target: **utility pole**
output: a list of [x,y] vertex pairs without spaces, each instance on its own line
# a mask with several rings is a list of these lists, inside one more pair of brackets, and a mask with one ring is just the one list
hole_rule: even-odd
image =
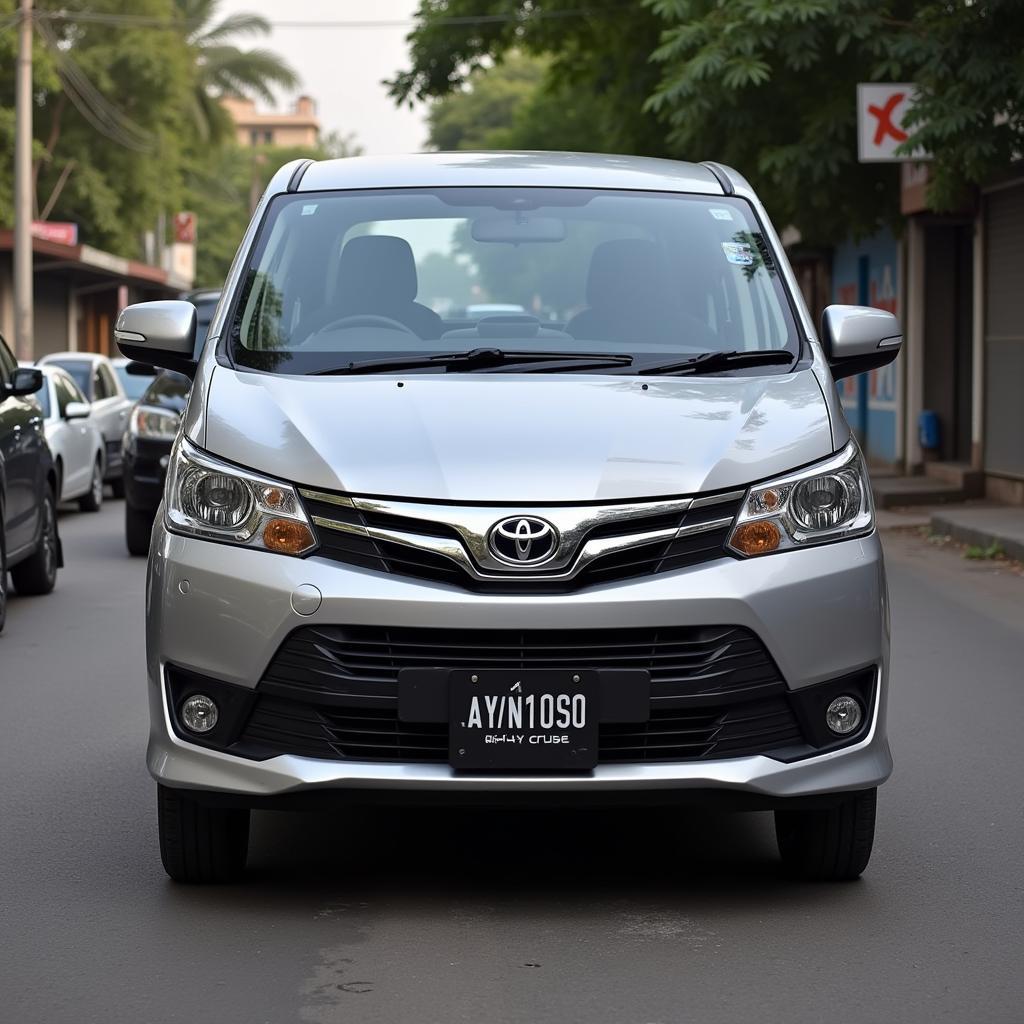
[[31,157],[33,132],[32,117],[32,45],[33,41],[32,0],[20,0],[19,45],[16,72],[16,94],[14,262],[15,345],[17,357],[24,360],[33,360],[34,336],[33,310],[32,194]]

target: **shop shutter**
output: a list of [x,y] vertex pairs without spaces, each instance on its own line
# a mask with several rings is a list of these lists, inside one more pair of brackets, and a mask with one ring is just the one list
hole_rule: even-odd
[[991,193],[985,197],[985,444],[984,465],[986,472],[1024,479],[1024,188],[1023,184]]

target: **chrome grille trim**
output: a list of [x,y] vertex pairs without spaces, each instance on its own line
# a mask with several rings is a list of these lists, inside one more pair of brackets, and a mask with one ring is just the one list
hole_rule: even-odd
[[554,582],[572,580],[592,561],[616,552],[653,543],[664,542],[724,528],[732,522],[731,516],[689,526],[673,527],[604,538],[593,538],[583,543],[571,565],[563,572],[538,574],[534,572],[526,575],[507,572],[496,574],[481,572],[460,540],[398,530],[355,524],[314,516],[313,523],[321,527],[429,551],[447,557],[456,563],[473,579],[484,582],[534,582],[539,579]]
[[[461,558],[452,554],[447,543],[439,545],[439,537],[392,530],[375,533],[373,527],[352,529],[345,531],[450,555],[464,567],[472,565],[471,575],[478,580],[548,579],[553,581],[571,579],[582,566],[576,566],[583,538],[596,528],[650,516],[685,513],[694,502],[688,498],[591,506],[457,506],[350,496],[346,502],[335,495],[300,487],[299,493],[310,500],[340,505],[369,513],[422,521],[426,525],[444,525],[459,535],[466,550]],[[510,572],[508,566],[494,557],[489,550],[487,537],[494,524],[505,517],[536,515],[550,522],[559,533],[559,542],[553,556],[528,574]],[[662,539],[672,539],[674,531],[670,531],[663,537],[653,535],[603,549],[601,554]],[[345,528],[348,524],[331,527],[332,520],[317,523],[326,528]]]

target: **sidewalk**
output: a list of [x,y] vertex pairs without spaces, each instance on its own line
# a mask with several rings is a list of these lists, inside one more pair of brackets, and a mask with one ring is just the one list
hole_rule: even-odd
[[960,542],[984,548],[996,545],[1010,558],[1024,561],[1024,507],[1003,505],[971,503],[960,506],[948,506],[931,511],[930,525],[933,532],[947,534]]

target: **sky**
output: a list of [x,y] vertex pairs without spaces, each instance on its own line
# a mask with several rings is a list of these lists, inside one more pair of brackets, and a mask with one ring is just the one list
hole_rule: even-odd
[[[421,149],[427,136],[423,107],[413,111],[395,106],[380,81],[407,65],[406,41],[418,0],[220,0],[219,17],[242,11],[260,14],[273,24],[271,36],[237,40],[242,47],[267,46],[282,55],[300,75],[303,87],[294,94],[306,93],[316,101],[323,132],[353,133],[367,154],[402,153]],[[288,22],[339,22],[403,22],[376,27],[291,26]],[[281,94],[278,108],[287,110],[295,96]]]

